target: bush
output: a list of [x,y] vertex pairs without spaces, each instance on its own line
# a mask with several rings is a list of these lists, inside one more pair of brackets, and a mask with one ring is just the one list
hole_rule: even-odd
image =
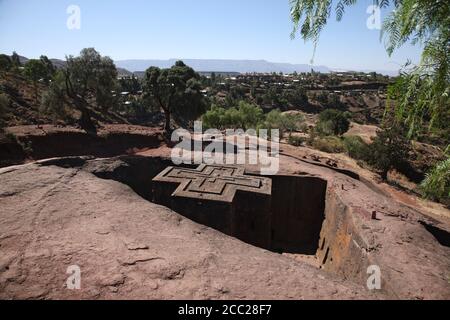
[[287,131],[290,133],[296,130],[303,121],[303,116],[299,114],[296,115],[282,114],[280,110],[273,110],[266,115],[264,115],[262,109],[256,105],[241,101],[237,108],[233,107],[226,109],[213,104],[211,109],[202,116],[203,126],[206,128],[229,129],[228,128],[249,130],[250,129],[267,129],[270,137],[270,129],[279,129],[281,138],[282,133]]
[[202,117],[203,127],[208,128],[220,128],[222,118],[226,111],[225,109],[213,104],[211,107],[211,109],[206,112]]
[[348,136],[343,138],[343,142],[345,150],[350,157],[357,160],[368,160],[370,156],[370,147],[365,143],[361,137],[357,136]]
[[271,130],[272,129],[280,129],[280,137],[282,137],[285,132],[289,132],[289,137],[292,132],[298,130],[303,122],[305,118],[300,114],[284,114],[278,109],[276,109],[271,111],[267,114],[264,122],[262,122],[258,128]]
[[258,125],[263,119],[263,111],[259,106],[242,101],[240,101],[238,107],[238,117],[241,121],[242,127],[244,129],[256,128]]
[[306,138],[299,136],[292,136],[292,135],[288,137],[288,143],[291,145],[295,146],[299,146],[303,145],[306,141]]
[[316,137],[312,142],[312,147],[318,150],[329,153],[339,153],[344,151],[344,145],[342,141],[339,137],[333,136],[327,136],[323,137]]
[[9,108],[10,104],[10,100],[7,94],[3,93],[0,93],[0,116],[4,115],[7,111]]
[[370,146],[370,150],[367,161],[372,166],[381,171],[381,176],[385,181],[387,178],[387,174],[390,169],[394,168],[402,172],[406,168],[411,148],[410,141],[405,138],[405,132],[403,128],[395,125],[381,131],[373,141],[373,142]]
[[65,105],[65,94],[63,90],[56,82],[52,83],[47,91],[43,93],[41,100],[41,104],[39,110],[41,112],[52,117],[54,121],[61,119],[66,120],[69,116],[68,110]]
[[227,109],[213,105],[210,110],[205,113],[202,117],[203,125],[206,128],[226,129],[231,128],[237,129],[238,128],[246,130],[250,128],[256,128],[263,119],[263,112],[261,108],[255,105],[241,101],[238,106],[238,108],[233,107]]
[[426,178],[424,180],[421,184],[421,188],[424,196],[430,199],[439,201],[450,200],[450,158],[449,158],[439,163],[431,170],[426,174]]
[[319,120],[316,126],[316,131],[321,135],[327,136],[334,135],[341,135],[348,131],[350,124],[347,116],[344,112],[334,109],[327,109],[319,114]]
[[8,56],[4,54],[0,54],[0,72],[4,71],[8,71],[11,69],[12,65],[11,58]]
[[426,174],[426,177],[423,181],[420,186],[422,193],[424,197],[435,201],[439,201],[447,204],[448,206],[450,203],[450,155],[446,160],[440,162]]
[[291,90],[284,90],[282,94],[282,99],[284,100],[289,104],[296,107],[301,106],[308,103],[308,98],[306,94],[306,90],[302,87],[297,87]]
[[285,131],[289,133],[289,136],[291,136],[292,132],[297,131],[303,128],[304,122],[304,116],[301,114],[282,114],[281,123],[281,128]]
[[3,127],[5,123],[3,118],[5,116],[9,109],[10,104],[10,100],[9,98],[6,94],[2,93],[0,93],[0,127]]

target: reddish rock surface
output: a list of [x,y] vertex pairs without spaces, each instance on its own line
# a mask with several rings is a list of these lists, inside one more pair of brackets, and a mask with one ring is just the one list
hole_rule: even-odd
[[[440,207],[432,206],[402,192],[394,193],[392,187],[374,182],[372,174],[357,167],[355,163],[338,155],[334,157],[307,149],[282,145],[279,176],[326,180],[324,215],[316,255],[305,255],[288,252],[281,254],[255,247],[203,225],[197,224],[167,208],[151,203],[151,179],[170,164],[170,149],[162,145],[129,155],[110,158],[78,157],[48,160],[0,169],[0,298],[9,299],[281,299],[450,299],[450,251],[448,241],[450,226],[447,212]],[[77,264],[81,269],[81,290],[70,290],[66,288],[67,268]],[[378,265],[381,272],[381,290],[367,290],[367,266]],[[307,208],[309,198],[299,195],[290,197],[278,191],[278,197],[289,206],[298,204],[299,208]],[[258,174],[258,166],[246,166],[246,174]],[[297,181],[293,185],[297,188],[315,188]],[[282,188],[284,181],[272,176],[274,183]]]
[[[304,263],[249,245],[211,229],[194,223],[164,207],[153,204],[140,197],[127,186],[115,181],[101,179],[83,170],[29,164],[21,166],[1,169],[0,174],[0,246],[0,297],[4,299],[71,299],[117,299],[299,299],[342,298],[346,299],[379,298],[383,294],[368,291],[364,286],[346,281]],[[81,290],[70,290],[66,289],[67,267],[77,264],[81,269]]]

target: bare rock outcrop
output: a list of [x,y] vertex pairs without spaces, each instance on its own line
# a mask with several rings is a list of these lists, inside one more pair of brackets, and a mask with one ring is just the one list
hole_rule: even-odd
[[[380,298],[383,294],[368,291],[365,287],[339,278],[296,260],[252,246],[208,228],[194,223],[168,209],[149,202],[139,196],[127,186],[116,181],[100,179],[94,175],[79,168],[64,168],[53,165],[28,164],[0,169],[0,297],[4,299],[170,299],[176,298],[197,299],[261,299]],[[66,288],[67,268],[75,264],[81,268],[81,290],[70,290]]]

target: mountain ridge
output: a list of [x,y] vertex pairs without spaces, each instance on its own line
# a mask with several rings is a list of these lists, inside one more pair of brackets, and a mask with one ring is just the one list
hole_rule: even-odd
[[[270,73],[275,72],[279,73],[308,72],[314,71],[323,73],[338,72],[361,72],[368,73],[374,71],[385,75],[394,76],[398,76],[398,71],[392,70],[371,70],[367,69],[363,70],[348,70],[332,68],[321,65],[316,66],[308,64],[297,64],[272,62],[262,59],[257,60],[247,59],[192,59],[172,58],[170,59],[136,59],[114,60],[116,66],[119,74],[123,76],[130,76],[134,74],[142,75],[145,70],[151,66],[162,68],[169,68],[174,65],[176,61],[181,60],[198,72],[251,73]],[[58,68],[64,67],[66,63],[64,60],[51,58],[50,61]],[[18,56],[23,65],[29,58],[23,56]]]
[[310,72],[312,69],[318,72],[327,73],[331,71],[331,69],[325,66],[314,66],[307,64],[302,64],[280,63],[263,60],[248,60],[218,59],[143,59],[129,59],[125,60],[115,60],[116,66],[126,69],[132,72],[143,71],[152,66],[163,68],[169,68],[178,60],[182,60],[183,61],[197,71],[235,72],[244,73],[248,73],[255,72],[260,73],[281,72],[285,73],[300,72]]

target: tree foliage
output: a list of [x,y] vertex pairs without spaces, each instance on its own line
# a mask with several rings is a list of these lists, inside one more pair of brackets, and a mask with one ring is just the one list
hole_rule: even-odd
[[68,117],[68,110],[66,106],[70,101],[66,95],[65,80],[65,74],[61,71],[59,71],[54,74],[53,80],[50,84],[49,89],[42,94],[41,102],[40,111],[45,114],[49,115],[55,121],[58,119],[64,119]]
[[7,94],[3,93],[0,92],[0,128],[2,128],[5,124],[4,118],[7,113],[9,110],[10,104],[10,100]]
[[343,139],[344,146],[346,151],[349,156],[357,160],[363,160],[367,161],[370,157],[370,146],[364,142],[364,140],[359,136],[344,136]]
[[24,70],[24,75],[34,82],[36,82],[41,79],[47,75],[46,67],[45,66],[40,60],[34,59],[30,59],[25,63]]
[[[396,84],[389,92],[390,100],[395,100],[397,120],[408,124],[410,137],[420,130],[423,122],[429,120],[429,127],[443,125],[441,118],[450,119],[449,108],[450,75],[449,71],[450,59],[450,5],[448,0],[374,0],[373,3],[383,8],[392,5],[395,9],[384,21],[381,35],[385,40],[386,49],[389,54],[409,40],[414,44],[421,43],[424,47],[420,63],[416,66],[406,68],[402,73]],[[341,20],[344,14],[345,8],[356,3],[356,0],[342,0],[338,1],[326,0],[290,0],[291,10],[291,16],[294,26],[291,36],[295,37],[298,32],[304,40],[312,40],[316,46],[321,32],[326,24],[334,7],[337,20]]]
[[50,91],[45,96],[43,109],[52,110],[56,112],[62,112],[64,104],[68,104],[81,112],[80,125],[86,131],[92,133],[96,133],[96,129],[91,119],[91,114],[90,101],[95,100],[98,106],[106,110],[112,102],[112,96],[111,91],[115,88],[117,75],[117,71],[113,61],[108,57],[103,57],[93,48],[86,48],[81,51],[80,56],[76,57],[71,56],[67,57],[67,67],[57,72],[50,87]]
[[204,111],[205,107],[202,94],[200,92],[200,76],[193,69],[186,65],[181,61],[177,61],[174,66],[168,69],[162,69],[155,67],[151,67],[146,70],[144,82],[144,89],[146,97],[150,98],[158,108],[162,109],[165,115],[165,123],[164,128],[166,132],[170,132],[170,123],[172,115],[186,119],[190,118],[194,119]]
[[269,130],[269,134],[271,129],[280,129],[280,137],[282,137],[285,132],[289,132],[289,136],[291,136],[292,132],[297,131],[300,127],[304,120],[303,115],[299,114],[294,114],[282,113],[279,109],[275,109],[267,113],[264,120],[259,127],[261,129],[265,129]]
[[396,124],[394,124],[379,132],[373,141],[369,148],[369,154],[366,161],[381,172],[381,177],[385,180],[387,179],[387,175],[390,169],[396,169],[400,171],[407,165],[407,161],[409,157],[409,153],[411,149],[411,142],[405,138],[404,128]]
[[348,131],[350,124],[347,116],[344,112],[334,109],[326,109],[319,114],[319,119],[316,126],[316,130],[318,134],[325,135],[341,135]]
[[312,141],[311,145],[316,149],[324,152],[331,153],[339,153],[344,151],[344,145],[342,141],[339,137],[335,136],[325,136],[323,137],[317,137]]
[[17,68],[21,66],[22,64],[20,60],[20,58],[18,54],[14,51],[11,57],[11,61],[12,65],[13,68]]
[[52,62],[49,60],[47,56],[43,55],[40,56],[40,61],[43,65],[45,69],[45,74],[44,72],[43,80],[48,84],[54,75],[56,71],[56,69]]
[[421,184],[421,188],[423,195],[427,198],[438,201],[445,202],[450,205],[450,145],[448,145],[446,153],[447,159],[444,160],[435,165],[433,169],[429,171],[426,175],[426,177]]
[[35,93],[35,100],[37,101],[38,97],[38,93],[37,82],[47,76],[47,69],[45,65],[43,64],[41,60],[33,59],[29,59],[25,64],[23,72],[26,77],[33,82]]
[[10,70],[12,66],[12,62],[10,57],[9,56],[4,54],[0,54],[0,71],[8,71]]
[[289,134],[298,129],[305,119],[301,114],[290,114],[282,113],[279,109],[275,109],[266,114],[264,114],[262,109],[258,106],[244,101],[240,101],[237,107],[224,108],[212,105],[211,109],[202,116],[203,126],[206,128],[213,128],[221,130],[226,129],[244,129],[242,130],[254,129],[258,132],[262,129],[268,130],[268,134],[270,135],[270,130],[275,129],[280,129],[280,138],[284,132],[289,132]]
[[119,81],[119,88],[121,92],[129,92],[133,94],[137,94],[138,92],[142,90],[142,86],[138,78],[133,75],[130,77],[122,77]]
[[227,109],[213,105],[202,117],[203,124],[205,128],[226,129],[256,129],[264,118],[262,109],[259,106],[242,101],[240,101],[237,107],[232,107]]

